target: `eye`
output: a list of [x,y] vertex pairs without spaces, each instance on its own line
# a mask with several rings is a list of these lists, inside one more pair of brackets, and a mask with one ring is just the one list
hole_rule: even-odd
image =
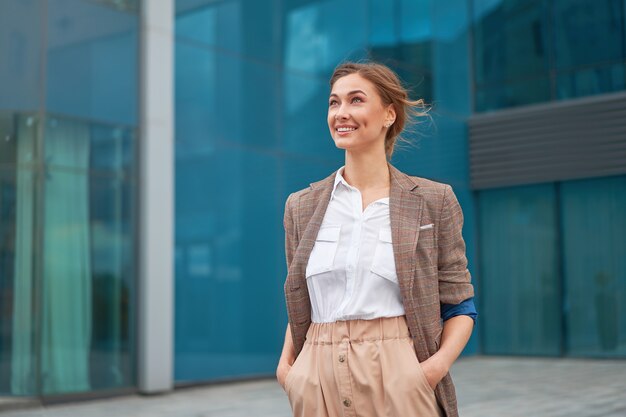
[[359,97],[353,97],[352,101],[354,104],[355,100],[358,100],[358,102],[363,102],[363,100]]
[[335,99],[331,99],[329,102],[329,106],[331,106],[337,104],[337,101]]

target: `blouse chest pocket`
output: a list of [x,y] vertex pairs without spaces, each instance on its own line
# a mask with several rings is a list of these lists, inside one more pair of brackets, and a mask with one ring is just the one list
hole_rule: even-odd
[[338,226],[325,226],[320,228],[313,248],[308,261],[305,274],[307,278],[311,276],[330,271],[333,267],[335,255],[337,251],[341,226],[337,225]]
[[370,268],[372,272],[390,281],[397,283],[398,281],[396,270],[394,254],[392,242],[391,230],[388,228],[381,228],[379,232],[378,240],[376,244],[375,252],[373,258],[371,268]]

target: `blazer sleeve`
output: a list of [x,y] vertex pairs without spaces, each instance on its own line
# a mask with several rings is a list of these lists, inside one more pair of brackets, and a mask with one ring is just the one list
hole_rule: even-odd
[[446,304],[458,304],[465,300],[474,296],[474,290],[471,281],[471,276],[467,268],[466,247],[462,236],[463,218],[462,210],[454,193],[451,186],[446,185],[444,189],[443,203],[438,230],[438,273],[440,302]]
[[297,247],[297,231],[293,213],[295,201],[294,194],[290,194],[285,203],[284,218],[283,222],[285,233],[285,246],[287,269],[289,270],[292,261]]

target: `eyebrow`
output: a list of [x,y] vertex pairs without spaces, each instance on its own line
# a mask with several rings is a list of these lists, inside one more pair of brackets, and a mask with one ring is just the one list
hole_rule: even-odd
[[[352,91],[351,91],[347,94],[348,96],[353,95],[359,93],[363,94],[363,95],[367,96],[367,94],[361,90],[354,90]],[[331,93],[329,97],[329,98],[335,96],[333,97],[338,97],[338,95],[334,93]]]

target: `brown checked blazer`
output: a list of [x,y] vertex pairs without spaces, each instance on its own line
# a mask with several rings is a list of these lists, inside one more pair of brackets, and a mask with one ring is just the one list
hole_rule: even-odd
[[[423,362],[438,350],[442,331],[442,322],[440,314],[440,303],[457,304],[474,295],[465,252],[465,244],[462,236],[463,214],[455,195],[449,185],[407,175],[389,164],[391,184],[389,201],[393,248],[397,274],[409,328],[419,361]],[[311,320],[311,308],[305,274],[306,267],[329,202],[335,176],[336,171],[323,180],[313,183],[307,188],[291,194],[286,201],[284,220],[286,254],[288,273],[284,287],[289,320],[296,356],[301,352]],[[448,417],[458,417],[456,395],[451,377],[448,373],[437,386],[435,391],[437,399]],[[434,227],[419,229],[432,223]]]

